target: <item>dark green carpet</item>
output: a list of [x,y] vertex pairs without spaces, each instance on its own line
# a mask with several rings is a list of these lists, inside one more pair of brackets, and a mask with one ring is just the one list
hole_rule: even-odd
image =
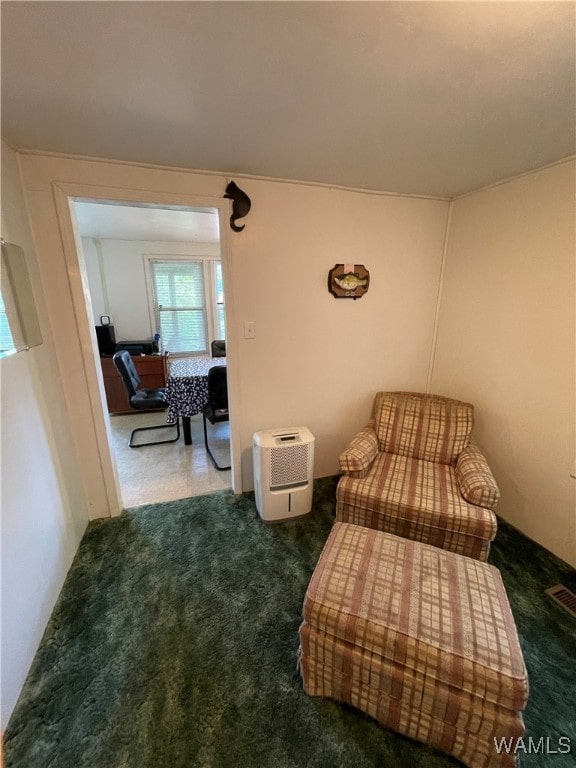
[[[316,481],[313,514],[301,521],[266,526],[258,518],[251,494],[235,497],[230,491],[130,510],[119,518],[91,523],[71,569],[7,731],[4,749],[8,768],[361,768],[408,766],[431,768],[457,766],[458,762],[383,729],[354,709],[326,700],[309,698],[303,691],[296,670],[297,635],[304,592],[332,522],[335,478]],[[542,592],[559,581],[569,568],[502,523],[490,560],[501,569],[518,626],[531,681],[531,694],[526,714],[527,736],[549,738],[552,749],[561,735],[572,738],[572,755],[527,755],[522,765],[561,768],[576,765],[575,695],[576,691],[576,622]]]

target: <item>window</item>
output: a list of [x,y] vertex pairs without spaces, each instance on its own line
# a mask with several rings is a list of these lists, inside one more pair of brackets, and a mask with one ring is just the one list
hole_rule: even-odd
[[210,342],[213,338],[225,338],[225,318],[221,263],[215,260],[205,259],[196,260],[173,258],[163,259],[152,257],[148,259],[152,286],[153,304],[153,312],[157,331],[161,336],[163,348],[174,355],[199,354],[208,354]]
[[224,340],[226,338],[225,325],[225,309],[222,270],[221,262],[213,262],[216,306],[216,329],[215,338]]
[[0,354],[6,354],[15,349],[15,343],[11,332],[2,294],[0,292]]
[[1,245],[0,280],[0,358],[31,347],[36,346],[42,343],[42,337],[29,278],[23,250],[20,246],[2,240]]

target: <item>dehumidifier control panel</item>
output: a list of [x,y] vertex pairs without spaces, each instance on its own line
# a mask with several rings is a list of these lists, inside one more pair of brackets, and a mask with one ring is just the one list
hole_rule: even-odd
[[292,443],[301,441],[299,434],[284,434],[282,435],[275,435],[275,440],[277,445],[283,445],[287,443]]

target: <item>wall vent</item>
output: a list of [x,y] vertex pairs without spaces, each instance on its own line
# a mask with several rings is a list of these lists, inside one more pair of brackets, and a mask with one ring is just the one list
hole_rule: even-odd
[[567,611],[572,616],[576,619],[576,595],[568,589],[562,584],[558,584],[544,591],[552,598],[552,599]]

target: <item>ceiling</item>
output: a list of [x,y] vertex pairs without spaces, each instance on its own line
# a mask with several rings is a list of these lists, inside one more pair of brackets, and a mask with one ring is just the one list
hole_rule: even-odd
[[220,242],[218,212],[214,209],[191,210],[145,205],[140,206],[110,203],[74,202],[75,217],[80,235],[88,238],[157,241],[165,242],[210,243],[216,244]]
[[571,2],[439,2],[225,2],[163,2],[2,2],[2,136],[14,147],[221,172],[227,175],[248,174],[407,194],[452,197],[575,154],[575,5]]

